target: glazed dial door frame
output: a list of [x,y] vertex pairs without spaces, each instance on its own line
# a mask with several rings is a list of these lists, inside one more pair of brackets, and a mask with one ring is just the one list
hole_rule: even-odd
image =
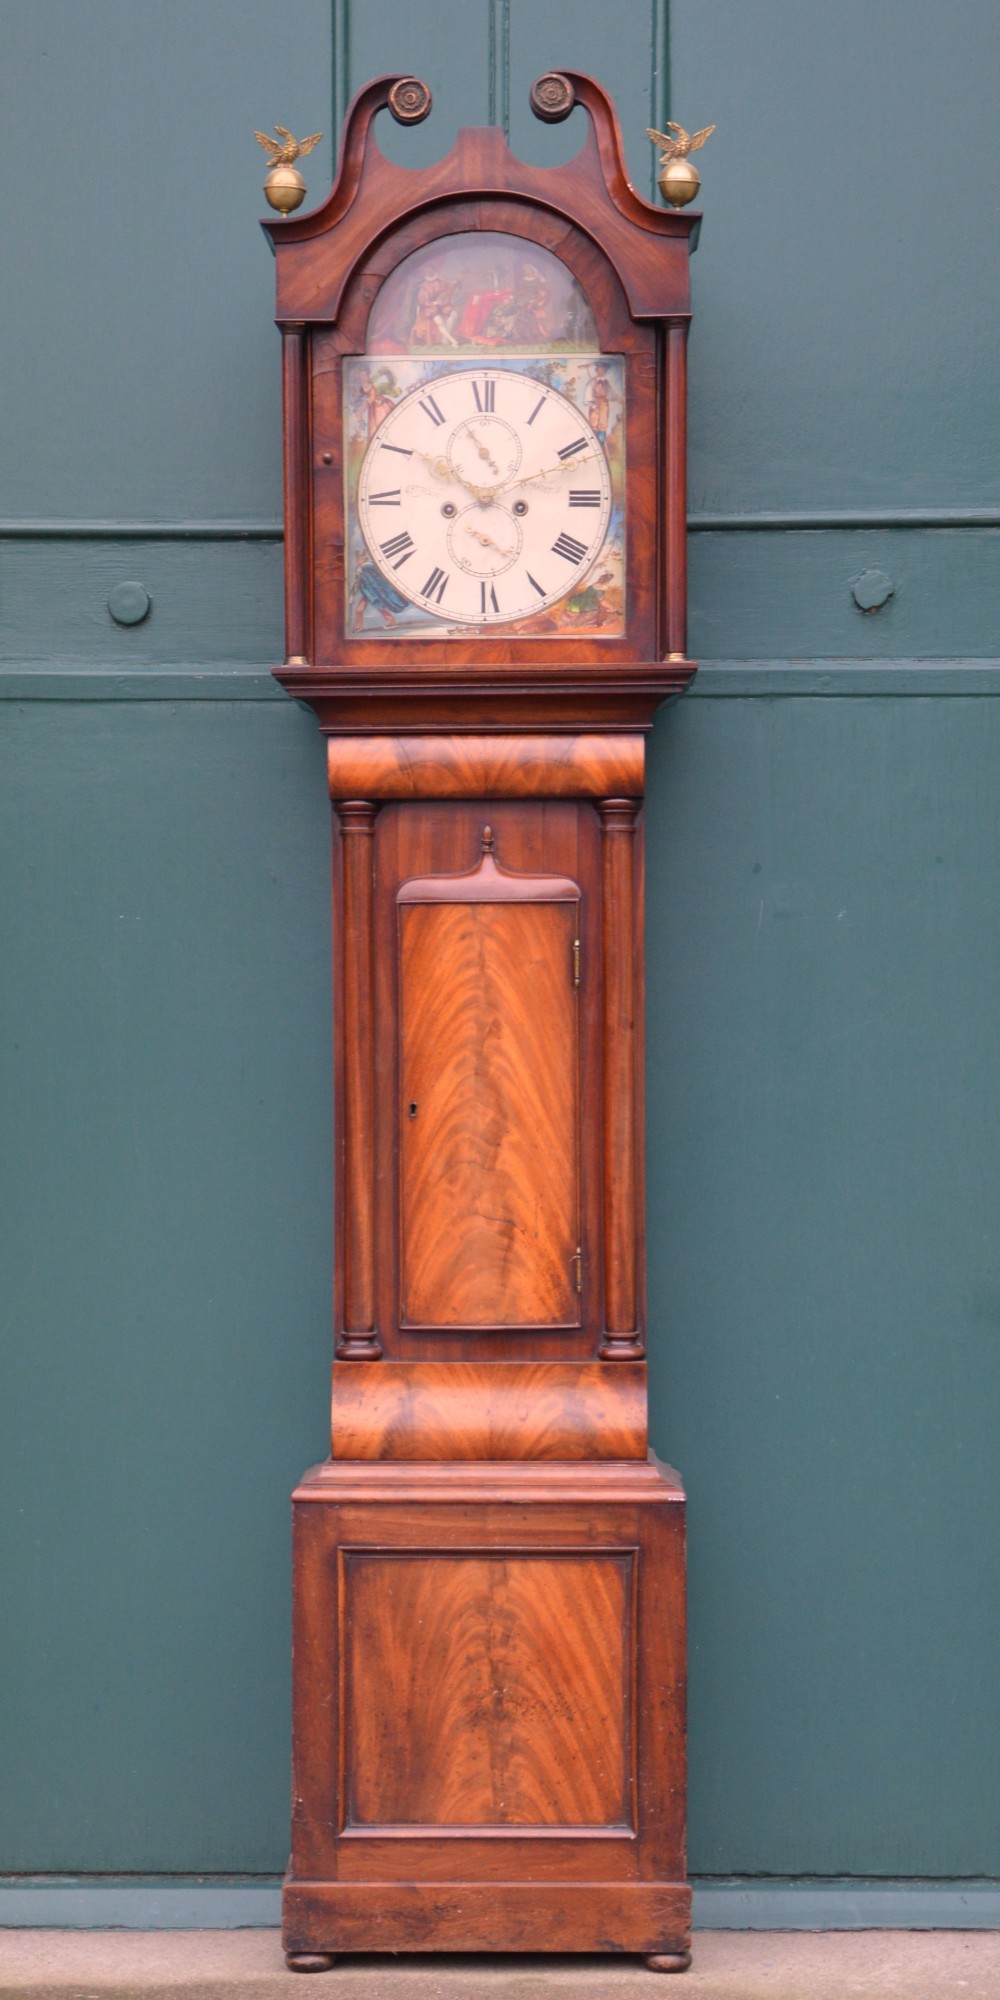
[[[526,355],[506,368],[470,357],[437,363],[440,371],[406,391],[382,418],[368,445],[358,478],[356,515],[370,557],[388,588],[386,603],[398,595],[442,624],[501,629],[549,610],[592,575],[604,549],[612,516],[613,482],[606,452],[583,412],[545,377],[527,372],[535,358]],[[600,356],[579,356],[573,368],[602,365]]]
[[[362,672],[369,687],[411,678],[414,666],[427,677],[496,679],[508,667],[531,664],[554,671],[577,662],[609,670],[657,660],[661,584],[659,544],[654,562],[648,559],[648,527],[662,504],[658,422],[649,421],[651,411],[659,415],[662,338],[659,328],[631,318],[618,280],[604,255],[582,230],[511,198],[493,197],[451,203],[446,216],[437,211],[414,216],[379,247],[378,280],[368,266],[351,278],[336,326],[317,326],[308,333],[308,406],[311,444],[307,646],[312,660],[349,679]],[[380,647],[377,612],[370,630],[354,633],[346,609],[350,527],[345,495],[345,424],[357,365],[392,368],[394,356],[366,352],[367,326],[378,291],[415,249],[471,231],[494,231],[548,248],[576,279],[593,311],[598,339],[596,348],[576,358],[587,365],[605,362],[621,379],[621,428],[627,474],[614,498],[608,540],[619,517],[624,523],[623,614],[597,627],[584,621],[559,632],[519,631],[488,600],[485,619],[438,629],[432,639],[384,625],[390,642]],[[438,373],[503,371],[504,354],[485,349],[478,361],[471,354],[427,356]],[[598,548],[592,560],[579,565],[581,587],[596,582],[603,568]],[[591,547],[575,523],[589,516],[575,508],[558,530]],[[415,601],[426,602],[420,588],[443,563],[433,555],[418,578]],[[540,355],[524,347],[519,359],[534,364]],[[573,354],[551,354],[548,363],[572,362]],[[511,371],[519,366],[513,350],[506,358]],[[391,492],[395,479],[377,488]]]

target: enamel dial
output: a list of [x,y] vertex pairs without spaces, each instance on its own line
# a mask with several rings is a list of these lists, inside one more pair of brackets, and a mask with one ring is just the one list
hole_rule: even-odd
[[572,401],[539,379],[513,370],[472,367],[445,373],[405,394],[378,427],[365,453],[358,486],[358,517],[373,562],[398,592],[445,622],[492,627],[531,617],[579,586],[597,560],[609,529],[612,479],[600,440]]

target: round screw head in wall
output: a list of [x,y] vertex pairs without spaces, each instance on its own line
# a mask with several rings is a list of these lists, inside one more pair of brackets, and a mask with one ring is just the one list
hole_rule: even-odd
[[151,608],[151,599],[144,586],[135,581],[124,581],[113,588],[107,601],[107,607],[113,619],[122,626],[131,626],[140,623],[147,617]]
[[896,591],[893,581],[882,569],[867,569],[852,583],[852,594],[855,604],[863,613],[868,614],[882,609]]

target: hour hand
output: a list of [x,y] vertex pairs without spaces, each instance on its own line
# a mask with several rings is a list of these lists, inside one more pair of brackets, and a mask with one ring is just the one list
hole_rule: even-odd
[[433,457],[428,454],[418,451],[414,454],[421,459],[429,468],[432,475],[436,478],[444,480],[455,480],[459,483],[464,483],[454,471],[448,460],[440,456]]
[[481,498],[482,490],[459,474],[447,459],[419,452],[415,454],[426,463],[433,477],[445,481],[458,484],[477,498]]

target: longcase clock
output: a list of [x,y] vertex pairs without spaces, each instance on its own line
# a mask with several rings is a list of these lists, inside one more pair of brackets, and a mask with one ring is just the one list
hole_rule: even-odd
[[311,706],[327,739],[335,860],[336,1279],[331,1458],[305,1475],[294,1497],[294,1827],[283,1904],[288,1965],[319,1969],[341,1953],[408,1950],[637,1952],[662,1971],[688,1964],[690,1903],[685,1866],[683,1487],[647,1450],[642,1160],[642,810],[644,739],[658,705],[692,677],[685,644],[685,356],[694,218],[653,208],[628,183],[614,109],[595,82],[571,71],[540,78],[531,97],[538,117],[588,113],[584,148],[567,167],[543,171],[516,160],[498,129],[462,130],[449,157],[419,172],[391,165],[377,148],[372,121],[384,107],[404,123],[427,115],[430,93],[415,78],[381,78],[349,110],[335,187],[314,215],[272,224],[284,358],[287,638],[281,685]]

